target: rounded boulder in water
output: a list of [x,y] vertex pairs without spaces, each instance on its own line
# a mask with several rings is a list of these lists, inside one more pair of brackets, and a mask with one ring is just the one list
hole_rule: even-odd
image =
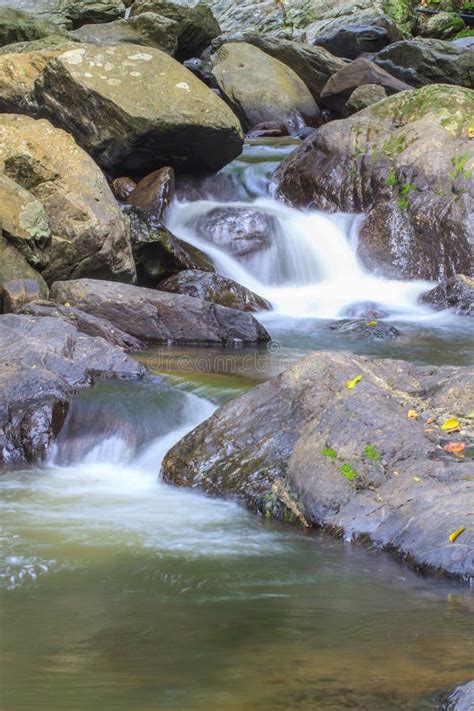
[[263,212],[243,207],[217,207],[200,217],[195,224],[196,231],[203,238],[238,257],[244,257],[269,247],[277,227],[277,221],[273,216]]

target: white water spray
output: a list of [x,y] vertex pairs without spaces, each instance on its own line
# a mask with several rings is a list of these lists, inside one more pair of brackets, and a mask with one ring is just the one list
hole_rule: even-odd
[[[244,202],[222,203],[213,201],[175,202],[168,213],[168,226],[172,232],[185,241],[199,248],[210,256],[220,274],[231,278],[269,300],[277,314],[303,318],[340,319],[349,306],[367,302],[379,304],[397,319],[418,320],[432,317],[434,312],[418,303],[418,296],[432,286],[427,281],[404,281],[385,278],[369,273],[360,262],[356,254],[358,233],[364,216],[339,213],[329,214],[314,210],[300,211],[268,198],[260,198],[251,204]],[[278,228],[272,236],[271,246],[239,260],[199,235],[194,226],[198,218],[215,208],[252,208],[271,215],[277,220]]]

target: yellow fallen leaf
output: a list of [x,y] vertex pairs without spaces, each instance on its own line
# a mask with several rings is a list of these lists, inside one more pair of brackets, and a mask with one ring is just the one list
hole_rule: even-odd
[[458,429],[460,424],[458,420],[455,418],[449,418],[441,425],[441,429],[444,431],[448,431],[448,432],[457,430]]
[[64,307],[68,308],[70,307],[70,303],[69,302],[65,302],[64,305]]
[[358,374],[354,379],[346,381],[346,387],[349,389],[353,389],[362,379],[362,374]]
[[373,320],[368,322],[367,321],[367,326],[375,326],[379,323],[378,322],[377,320]]
[[454,543],[457,538],[465,531],[465,527],[462,526],[448,536],[451,543]]
[[412,419],[417,419],[419,416],[417,412],[414,410],[412,409],[408,411],[408,417]]
[[413,478],[415,482],[420,482],[421,480],[421,478],[417,476],[413,477]]

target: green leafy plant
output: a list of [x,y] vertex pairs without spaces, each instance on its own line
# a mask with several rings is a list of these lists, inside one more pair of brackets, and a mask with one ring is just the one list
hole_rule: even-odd
[[367,458],[376,461],[380,461],[381,457],[381,455],[377,450],[374,445],[366,445],[363,451],[363,455]]
[[337,452],[333,449],[329,447],[325,447],[322,451],[322,454],[327,457],[331,459],[336,459],[337,457]]
[[353,481],[358,475],[356,470],[352,468],[349,464],[343,464],[339,470],[341,474],[343,474],[349,481]]

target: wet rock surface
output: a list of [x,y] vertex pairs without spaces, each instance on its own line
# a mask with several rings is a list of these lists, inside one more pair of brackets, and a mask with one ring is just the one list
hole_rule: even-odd
[[375,56],[373,61],[392,75],[415,87],[420,87],[434,83],[459,85],[474,89],[474,74],[472,70],[473,57],[471,49],[457,46],[453,43],[441,40],[416,37],[412,39],[397,42],[390,45]]
[[137,272],[137,282],[139,286],[156,287],[159,282],[169,276],[186,269],[197,269],[211,272],[215,271],[214,265],[207,255],[197,248],[179,239],[165,227],[161,221],[148,211],[138,209],[132,206],[128,206],[123,209],[130,221],[132,246]]
[[83,334],[94,337],[100,337],[112,345],[123,349],[127,351],[135,351],[140,349],[142,345],[140,341],[105,319],[97,317],[75,308],[68,306],[59,305],[53,302],[41,300],[33,303],[28,303],[21,307],[20,312],[21,314],[37,317],[53,317],[64,321],[73,325]]
[[330,330],[357,338],[383,339],[390,338],[395,338],[400,335],[400,331],[395,326],[385,323],[374,318],[370,320],[344,319],[337,321],[329,326]]
[[198,233],[202,238],[210,241],[216,246],[228,251],[235,256],[244,257],[268,247],[271,243],[272,235],[277,228],[276,220],[269,214],[256,210],[237,207],[222,207],[213,209],[197,219],[195,226]]
[[474,197],[472,174],[474,163],[474,146],[468,135],[474,104],[472,92],[460,87],[434,85],[415,91],[402,92],[377,103],[345,120],[332,122],[316,130],[280,167],[276,174],[281,195],[295,205],[368,214],[361,229],[358,252],[367,266],[388,276],[437,280],[463,273],[471,274]]
[[452,309],[455,313],[463,315],[474,315],[474,280],[464,275],[459,275],[441,283],[420,297],[420,302],[428,304],[437,310]]
[[101,377],[137,378],[144,374],[144,369],[120,349],[112,346],[101,338],[93,338],[84,334],[72,324],[57,318],[35,317],[25,315],[7,314],[0,317],[0,466],[14,466],[26,462],[33,462],[43,458],[63,423],[67,410],[67,401],[79,387],[91,385],[94,380]]
[[270,303],[265,299],[231,279],[212,273],[195,270],[186,270],[168,278],[158,284],[158,289],[166,292],[183,294],[224,306],[247,312],[255,312],[272,309]]
[[[166,481],[223,496],[235,496],[263,515],[325,529],[348,540],[370,542],[408,560],[413,566],[466,579],[474,575],[474,533],[467,521],[474,488],[471,460],[443,452],[441,446],[454,440],[469,443],[472,423],[463,417],[470,412],[473,384],[473,372],[465,368],[419,367],[403,362],[369,359],[348,354],[311,353],[282,374],[219,409],[215,414],[171,449],[163,460],[162,475]],[[447,417],[458,417],[460,431],[450,435],[440,429]],[[465,529],[452,543],[449,536],[463,525]],[[407,415],[413,408],[415,420]]]
[[124,284],[95,280],[84,280],[56,282],[51,289],[51,298],[60,304],[68,304],[100,318],[104,318],[131,335],[146,344],[161,343],[201,343],[205,344],[248,343],[264,342],[270,340],[269,335],[252,315],[184,295],[168,293]]

